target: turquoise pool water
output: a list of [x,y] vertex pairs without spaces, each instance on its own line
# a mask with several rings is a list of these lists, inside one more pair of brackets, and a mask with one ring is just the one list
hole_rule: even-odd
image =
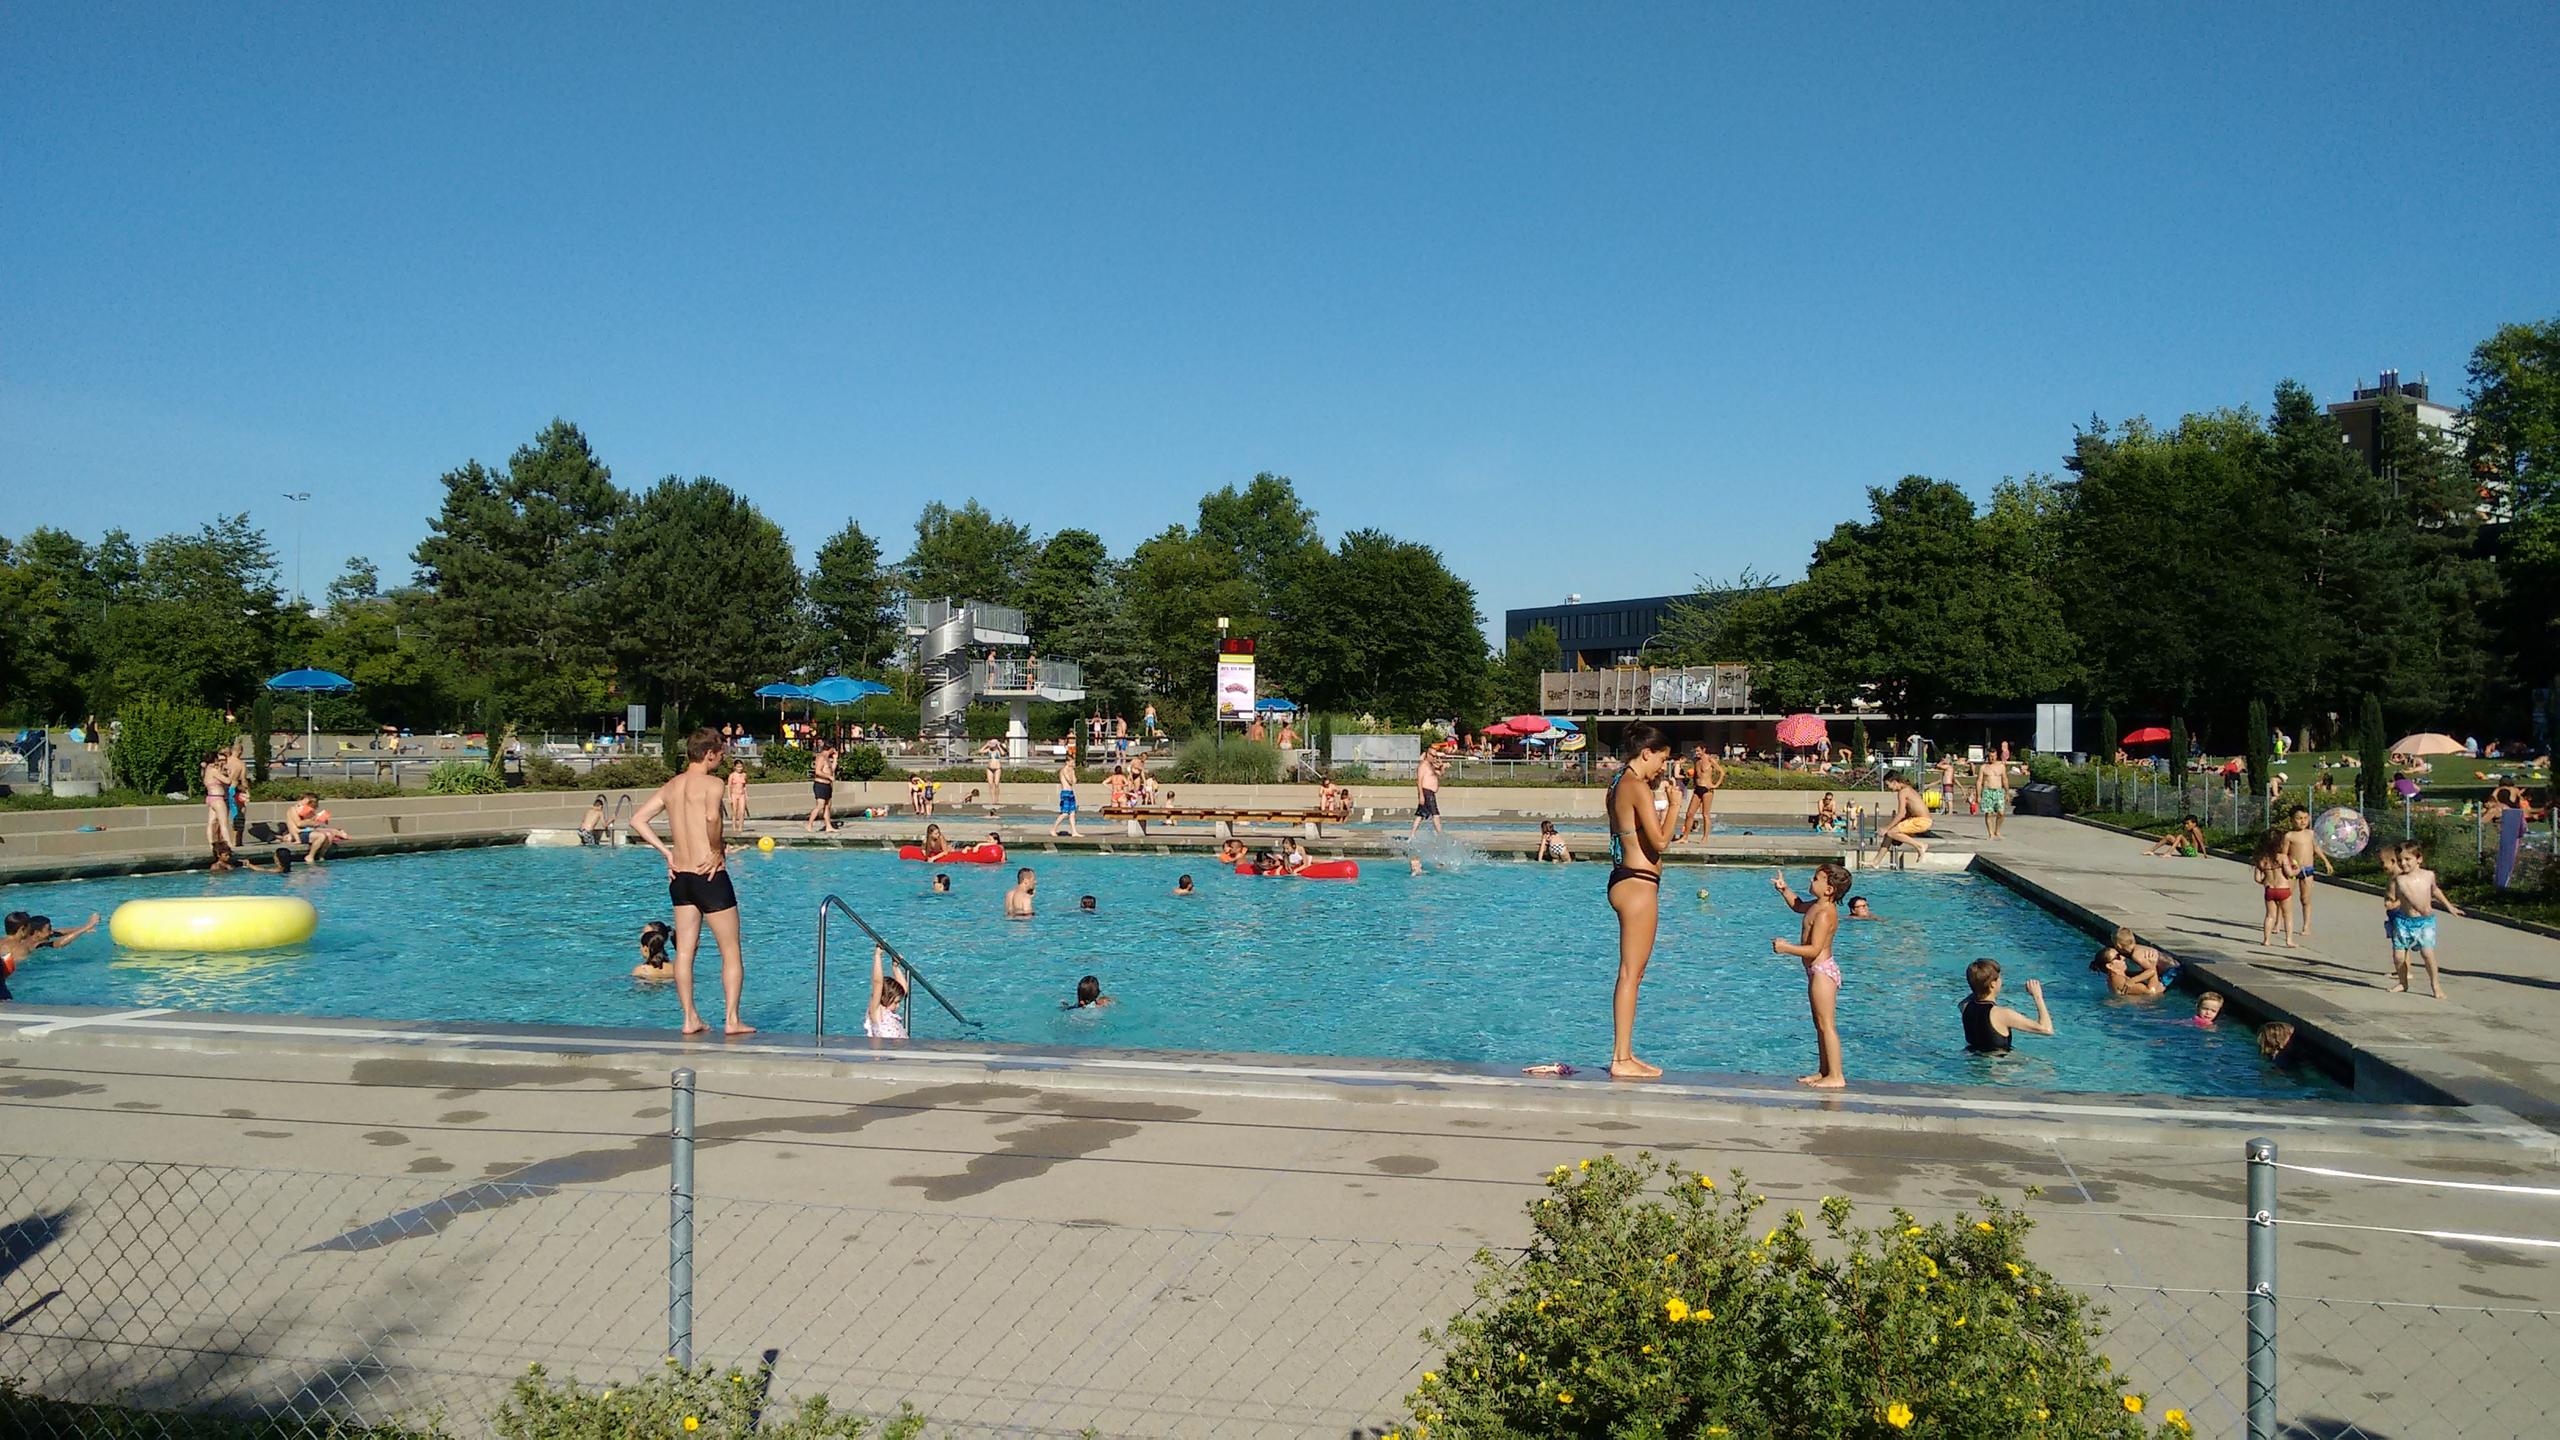
[[[1359,882],[1260,880],[1228,873],[1203,856],[1023,856],[1040,870],[1040,914],[1027,924],[1000,916],[1012,867],[947,866],[954,893],[929,894],[930,869],[883,854],[786,849],[734,858],[747,935],[747,1019],[771,1032],[809,1030],[816,903],[832,890],[867,915],[995,1041],[1524,1064],[1559,1058],[1592,1069],[1606,1062],[1616,934],[1600,867],[1485,860],[1416,878],[1394,863],[1368,863]],[[627,979],[640,925],[667,915],[663,867],[649,851],[502,847],[339,862],[286,877],[179,875],[7,887],[6,902],[71,924],[133,897],[290,892],[312,900],[323,920],[313,943],[265,954],[195,955],[124,952],[100,934],[33,959],[10,984],[21,1001],[368,1017],[673,1028],[669,987]],[[2194,1029],[2191,1000],[2111,1001],[2085,968],[2093,946],[2080,932],[1984,877],[1875,873],[1856,881],[1884,919],[1841,927],[1841,1024],[1851,1078],[2087,1092],[2340,1098],[2335,1087],[2262,1064],[2244,1028]],[[1645,984],[1638,1052],[1666,1068],[1792,1077],[1813,1068],[1802,967],[1768,948],[1798,922],[1771,894],[1767,869],[1674,867],[1665,886],[1662,934]],[[2015,1002],[2027,977],[2044,979],[2061,1034],[1998,1059],[1965,1054],[1957,1018],[1964,964],[1983,954],[2002,960]],[[870,951],[857,930],[840,922],[832,934],[830,1030],[858,1032]],[[1099,1012],[1059,1009],[1082,974],[1097,973],[1120,1003]],[[919,998],[915,1029],[925,1039],[958,1038],[959,1028]],[[717,1021],[716,968],[704,965],[697,1002]],[[1196,876],[1196,898],[1171,894],[1181,873]],[[1099,898],[1098,915],[1075,913],[1084,893]]]

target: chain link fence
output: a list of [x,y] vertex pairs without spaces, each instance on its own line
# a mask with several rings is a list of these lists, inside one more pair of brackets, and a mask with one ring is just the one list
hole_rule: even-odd
[[[1279,1436],[1377,1434],[1431,1357],[1420,1335],[1473,1303],[1475,1246],[1027,1219],[752,1199],[694,1186],[681,1105],[661,1188],[436,1178],[0,1156],[0,1431],[58,1440],[94,1434],[196,1440],[202,1416],[259,1418],[279,1437],[379,1425],[479,1437],[529,1363],[595,1384],[646,1374],[670,1357],[768,1373],[775,1403],[823,1393],[840,1407],[883,1417],[912,1404],[940,1435]],[[2277,1166],[2272,1146],[2252,1142],[2249,1200],[2227,1234],[2251,1241],[2234,1289],[2077,1282],[2103,1310],[2103,1351],[2129,1387],[2183,1410],[2196,1433],[2277,1440],[2394,1440],[2546,1434],[2560,1403],[2560,1313],[2526,1304],[2452,1304],[2285,1292],[2282,1256],[2295,1245],[2371,1256],[2376,1290],[2411,1272],[2393,1247],[2432,1243],[2533,1264],[2560,1240],[2372,1225],[2368,1193],[2389,1186],[2448,1186],[2531,1208],[2560,1191]],[[2278,1211],[2277,1169],[2310,1169],[2324,1206]],[[111,1427],[76,1405],[118,1406]]]

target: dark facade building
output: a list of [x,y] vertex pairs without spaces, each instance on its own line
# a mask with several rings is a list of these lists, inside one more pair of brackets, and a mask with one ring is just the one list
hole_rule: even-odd
[[2376,475],[2382,474],[2383,460],[2376,441],[2380,414],[2385,405],[2396,402],[2408,405],[2418,423],[2438,433],[2450,444],[2458,446],[2462,437],[2463,412],[2431,398],[2426,380],[2403,381],[2396,370],[2383,371],[2374,387],[2357,386],[2350,400],[2329,405],[2327,411],[2339,425],[2343,439],[2363,457]]
[[1519,639],[1538,624],[1547,624],[1557,632],[1562,650],[1565,670],[1603,668],[1635,661],[1645,644],[1660,633],[1675,602],[1694,601],[1693,595],[1670,595],[1647,598],[1574,603],[1505,611],[1505,643]]

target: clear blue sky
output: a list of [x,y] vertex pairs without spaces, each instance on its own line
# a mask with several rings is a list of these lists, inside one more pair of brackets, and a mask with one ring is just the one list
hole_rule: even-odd
[[1984,490],[2003,474],[2056,469],[2076,421],[2263,401],[2287,374],[2329,399],[2392,364],[2457,391],[2467,350],[2499,323],[2560,313],[2560,6],[1788,7],[1793,8],[1387,5],[90,5],[21,0],[0,10],[0,523],[156,533],[246,507],[294,560],[282,491],[309,489],[308,588],[359,552],[402,575],[448,467],[503,456],[556,414],[580,423],[626,485],[702,472],[750,493],[807,552],[850,514],[902,555],[919,504],[974,496],[1040,530],[1085,523],[1123,552],[1217,485],[1270,469],[1293,475],[1329,533],[1371,525],[1439,545],[1497,625],[1505,606],[1676,590],[1748,565],[1789,574],[1870,486],[1916,470]]

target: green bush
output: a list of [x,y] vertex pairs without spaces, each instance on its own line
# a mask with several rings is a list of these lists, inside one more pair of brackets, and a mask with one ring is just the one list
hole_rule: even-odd
[[270,1417],[241,1417],[138,1408],[119,1404],[57,1401],[24,1393],[12,1379],[0,1378],[0,1435],[80,1437],[84,1440],[440,1440],[443,1432],[433,1426],[364,1426],[325,1416],[297,1416],[286,1412]]
[[128,704],[119,716],[120,727],[109,758],[116,781],[125,788],[156,794],[176,792],[202,795],[201,768],[207,756],[232,744],[237,729],[211,708],[141,698]]
[[628,789],[655,790],[671,778],[672,772],[655,756],[635,755],[598,764],[584,776],[578,788],[600,790]]
[[527,755],[523,769],[527,786],[534,789],[555,790],[584,788],[584,780],[575,769],[564,762],[545,755]]
[[314,793],[324,800],[377,799],[397,798],[402,792],[398,786],[386,782],[366,781],[302,781],[280,778],[251,786],[250,800],[262,802],[289,802],[297,800],[305,793]]
[[624,1440],[628,1437],[697,1437],[702,1440],[848,1440],[877,1435],[882,1440],[911,1440],[922,1433],[924,1420],[907,1407],[886,1422],[834,1410],[823,1396],[809,1397],[788,1408],[770,1399],[770,1366],[724,1372],[717,1367],[679,1368],[671,1358],[660,1372],[631,1383],[588,1388],[571,1379],[554,1383],[538,1364],[515,1383],[511,1397],[498,1411],[494,1428],[501,1440]]
[[1948,1436],[2187,1437],[2193,1430],[2182,1411],[2126,1389],[2096,1347],[2096,1311],[2026,1256],[2027,1218],[1986,1197],[1982,1214],[1924,1226],[1898,1207],[1889,1228],[1853,1228],[1846,1197],[1824,1197],[1814,1227],[1799,1209],[1770,1226],[1755,1218],[1766,1202],[1734,1175],[1729,1190],[1645,1153],[1631,1167],[1608,1155],[1551,1173],[1547,1196],[1530,1204],[1535,1239],[1516,1265],[1480,1251],[1477,1302],[1434,1337],[1446,1353],[1409,1398],[1415,1433],[1473,1437]]
[[437,765],[431,773],[425,788],[429,795],[477,795],[498,793],[505,788],[502,778],[483,763],[467,761],[447,761]]
[[2096,809],[2095,770],[2088,766],[2073,766],[2055,756],[2037,755],[2029,759],[2030,778],[2037,782],[2057,785],[2061,805],[2066,814],[2080,814]]
[[1184,742],[1176,749],[1166,777],[1177,783],[1246,785],[1278,783],[1283,770],[1283,757],[1276,745],[1236,738],[1219,743],[1215,736],[1201,735]]
[[870,745],[855,745],[843,751],[839,758],[839,778],[857,782],[878,779],[890,769],[887,756],[879,747]]
[[761,754],[758,778],[769,781],[803,779],[813,773],[815,757],[811,750],[796,744],[775,744],[764,747]]

